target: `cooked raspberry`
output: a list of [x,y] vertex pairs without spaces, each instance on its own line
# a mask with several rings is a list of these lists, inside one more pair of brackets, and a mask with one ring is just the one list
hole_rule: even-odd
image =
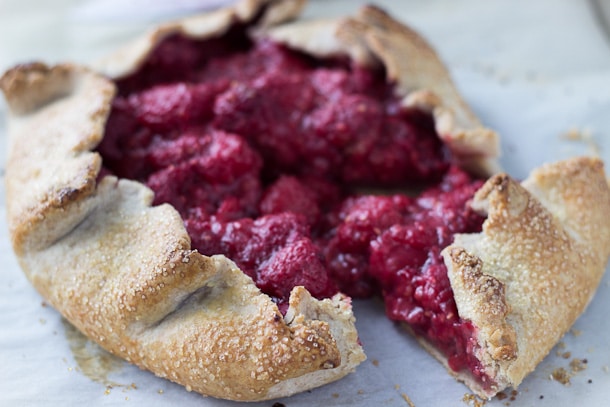
[[326,103],[322,105],[308,117],[309,130],[320,138],[329,142],[331,147],[346,153],[348,159],[352,155],[367,155],[375,143],[381,136],[380,131],[383,116],[381,103],[363,95],[339,93]]
[[[429,340],[448,357],[450,367],[457,372],[468,368],[476,377],[484,377],[481,364],[474,355],[474,327],[470,323],[459,318],[448,279],[446,268],[438,251],[433,249],[421,267],[410,267],[403,256],[404,267],[392,278],[393,288],[385,286],[384,299],[388,316],[392,319],[408,323],[415,333],[425,337]],[[405,242],[397,239],[394,245],[384,250],[398,250],[407,255],[401,246]]]
[[263,216],[256,219],[246,218],[228,222],[220,220],[214,216],[204,220],[198,217],[191,217],[186,220],[186,226],[192,239],[192,245],[205,255],[225,254],[237,263],[243,271],[255,278],[259,266],[269,258],[277,248],[282,247],[308,235],[309,230],[303,218],[297,215],[289,213]]
[[266,189],[259,205],[261,215],[291,212],[304,215],[310,225],[314,225],[318,222],[320,214],[317,198],[315,191],[311,189],[299,181],[296,177],[290,176],[282,176],[274,183]]
[[268,258],[275,249],[291,243],[303,237],[309,236],[310,232],[309,226],[303,216],[289,212],[283,212],[285,213],[262,216],[255,220],[253,226],[253,232],[256,237],[248,246],[253,251],[262,253],[264,257],[261,262]]
[[428,189],[417,198],[417,204],[420,210],[415,216],[429,223],[428,227],[432,225],[442,225],[442,228],[437,228],[438,246],[447,246],[452,242],[454,234],[466,231],[477,231],[481,229],[483,218],[473,212],[467,203],[471,200],[474,194],[482,185],[482,181],[472,181],[464,176],[464,172],[454,167],[448,173],[441,184],[437,187]]
[[246,218],[229,222],[221,221],[214,216],[207,218],[201,216],[197,214],[190,217],[185,220],[185,226],[192,240],[192,246],[201,253],[209,256],[219,254],[223,254],[235,261],[242,271],[255,280],[257,267],[259,262],[260,252],[249,250],[253,237],[253,225],[254,221],[250,218]]
[[240,137],[221,132],[215,132],[198,137],[193,135],[182,137],[176,140],[162,142],[150,154],[148,160],[150,168],[161,168],[148,177],[147,185],[156,192],[155,203],[169,202],[181,212],[186,213],[195,209],[208,216],[216,213],[229,199],[234,205],[237,198],[240,217],[256,214],[253,209],[260,198],[261,188],[259,178],[261,159]]
[[452,243],[454,233],[479,233],[484,219],[468,208],[467,203],[481,183],[472,182],[461,176],[458,170],[452,169],[446,180],[438,187],[424,192],[411,208],[410,221],[392,226],[370,243],[371,252],[368,273],[380,283],[388,316],[392,319],[407,322],[417,334],[425,336],[446,354],[455,370],[468,369],[480,372],[480,366],[472,350],[466,347],[466,339],[472,336],[473,327],[459,318],[447,272],[441,253],[442,249]]
[[428,259],[429,250],[437,246],[435,228],[429,228],[426,224],[418,222],[406,225],[396,224],[378,234],[375,238],[369,241],[371,250],[370,263],[370,273],[378,280],[384,282],[384,286],[391,287],[397,283],[396,278],[406,278],[409,283]]
[[297,240],[277,249],[270,258],[261,264],[257,281],[259,286],[262,290],[279,299],[287,299],[295,286],[304,286],[314,297],[323,298],[331,296],[338,291],[329,278],[318,248],[313,244],[309,238],[303,237]]
[[311,73],[311,81],[317,92],[332,101],[344,94],[363,94],[376,100],[385,100],[388,96],[391,98],[393,87],[385,82],[385,78],[378,71],[365,68],[358,65],[353,65],[349,70],[344,67],[320,67]]
[[211,82],[224,79],[228,79],[234,82],[243,82],[250,81],[264,75],[271,70],[282,72],[298,72],[306,70],[308,65],[305,61],[293,57],[292,53],[275,43],[264,40],[256,43],[250,50],[242,52],[230,54],[222,58],[215,58],[210,60],[198,75],[197,81],[202,82]]
[[327,261],[330,273],[338,283],[341,290],[355,297],[368,297],[376,291],[377,285],[368,274],[369,243],[385,230],[395,224],[404,222],[412,200],[402,194],[390,197],[382,196],[366,196],[350,198],[345,200],[335,222],[339,225],[330,232],[331,238],[322,245]]
[[138,121],[145,127],[157,132],[167,133],[173,130],[183,130],[193,123],[205,122],[211,118],[213,106],[216,96],[228,87],[228,82],[221,81],[210,84],[204,84],[190,85],[182,82],[168,85],[159,85],[129,97],[128,101]]
[[278,303],[287,303],[290,292],[295,285],[304,285],[315,297],[324,298],[332,295],[338,291],[326,272],[320,251],[309,238],[309,231],[303,218],[291,213],[284,214],[263,216],[254,221],[248,218],[230,222],[219,221],[215,216],[205,221],[193,218],[187,219],[186,226],[192,238],[193,246],[205,255],[225,254],[237,263],[240,268],[254,280],[259,288],[276,299]]
[[294,169],[298,166],[302,152],[302,139],[299,135],[302,112],[307,112],[312,108],[315,96],[311,86],[302,75],[287,73],[283,75],[272,75],[262,76],[249,82],[243,82],[237,83],[230,89],[217,98],[214,108],[215,117],[214,125],[221,129],[242,135],[250,142],[257,147],[263,156],[266,167],[277,168],[283,171]]
[[343,170],[343,180],[370,183],[377,185],[407,185],[440,180],[448,168],[447,161],[443,158],[444,148],[437,136],[430,116],[416,110],[402,110],[399,115],[387,115],[378,133],[384,135],[376,139],[374,143],[367,148],[365,144],[361,146],[362,151],[357,154],[348,154],[346,164]]
[[[358,95],[366,94],[370,87],[372,81],[363,87],[361,78],[357,78],[353,73],[344,69],[330,68],[321,68],[311,72],[311,82],[317,93],[329,102],[334,103],[344,96],[349,94]],[[370,70],[364,70],[370,73]],[[377,82],[375,85],[379,85]]]
[[403,223],[408,215],[412,199],[404,195],[383,196],[365,195],[360,197],[349,198],[344,201],[342,209],[339,216],[342,221],[337,230],[336,236],[343,241],[344,247],[349,247],[360,248],[368,243],[392,225]]

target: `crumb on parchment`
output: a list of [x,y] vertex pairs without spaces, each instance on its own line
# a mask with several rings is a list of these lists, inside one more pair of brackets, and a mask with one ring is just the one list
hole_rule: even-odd
[[572,373],[574,373],[582,371],[586,369],[587,367],[588,360],[586,359],[581,359],[575,358],[570,362],[570,366]]
[[570,361],[569,365],[570,369],[569,371],[565,368],[561,367],[553,370],[549,378],[562,384],[568,386],[571,384],[570,380],[575,374],[579,372],[584,371],[587,367],[588,359],[583,359],[575,358]]
[[586,128],[581,128],[573,127],[560,135],[560,138],[567,141],[584,143],[589,149],[593,156],[599,156],[601,152],[601,148],[594,138],[593,133],[590,129]]
[[475,395],[473,394],[467,393],[463,395],[462,401],[469,406],[474,407],[482,407],[486,405],[486,400],[482,399]]
[[570,385],[570,376],[568,372],[565,368],[561,367],[553,370],[550,376],[550,380],[556,381],[564,385]]
[[401,393],[402,398],[404,399],[409,406],[410,407],[415,407],[415,405],[408,395],[405,393]]

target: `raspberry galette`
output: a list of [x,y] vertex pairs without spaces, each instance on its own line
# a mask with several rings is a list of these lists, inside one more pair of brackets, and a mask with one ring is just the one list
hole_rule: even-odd
[[364,7],[358,16],[338,21],[283,22],[298,14],[302,1],[245,1],[232,8],[164,25],[96,65],[96,70],[72,65],[23,64],[5,73],[0,83],[9,104],[10,155],[6,173],[10,234],[20,264],[38,291],[75,326],[106,349],[139,366],[203,394],[235,400],[262,400],[294,394],[343,377],[365,359],[355,328],[349,297],[383,296],[389,318],[402,323],[458,378],[484,398],[521,382],[567,330],[593,297],[610,253],[610,194],[600,160],[581,158],[543,166],[520,184],[504,174],[493,175],[498,142],[495,132],[483,128],[460,97],[438,57],[419,36],[375,7]]

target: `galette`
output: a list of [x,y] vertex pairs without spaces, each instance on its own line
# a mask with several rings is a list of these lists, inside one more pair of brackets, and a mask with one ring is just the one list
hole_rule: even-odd
[[458,93],[438,55],[418,34],[373,5],[362,8],[357,16],[336,20],[294,20],[305,3],[301,1],[247,0],[228,8],[162,25],[91,67],[34,63],[16,66],[0,79],[8,105],[9,158],[6,171],[7,209],[12,245],[23,271],[42,296],[78,329],[107,350],[140,367],[204,395],[235,400],[253,401],[283,397],[334,381],[355,370],[365,357],[354,323],[350,298],[382,297],[388,318],[405,326],[431,354],[478,395],[487,398],[510,386],[517,387],[573,324],[595,294],[610,253],[610,192],[601,160],[584,157],[543,165],[521,183],[498,169],[499,140],[495,132],[482,126]]

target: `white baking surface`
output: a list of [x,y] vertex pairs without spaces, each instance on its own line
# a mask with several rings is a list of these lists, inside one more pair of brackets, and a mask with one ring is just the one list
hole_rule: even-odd
[[[420,31],[435,46],[447,64],[462,93],[486,125],[499,131],[502,137],[502,166],[516,177],[524,177],[535,165],[580,154],[599,154],[610,164],[610,40],[604,38],[587,1],[560,0],[516,1],[453,0],[409,1],[377,1],[391,12]],[[0,373],[0,406],[134,405],[235,406],[239,404],[203,397],[120,361],[107,370],[107,377],[90,378],[76,360],[78,340],[68,334],[59,314],[48,306],[24,278],[11,251],[7,233],[5,191],[0,189]],[[354,373],[341,381],[279,402],[287,406],[409,406],[406,395],[415,406],[461,406],[468,389],[455,381],[405,333],[383,317],[383,306],[377,301],[356,302],[357,324],[368,358]],[[84,4],[74,0],[39,1],[27,0],[0,0],[0,72],[15,64],[36,59],[51,62],[69,60],[85,62],[102,55],[146,26],[143,18],[103,20],[75,18],[75,6]],[[486,406],[605,406],[610,402],[610,275],[606,275],[591,305],[562,342],[523,383],[512,397],[509,390],[505,399],[488,401]],[[312,1],[306,13],[307,17],[338,15],[354,12],[361,1]],[[567,368],[572,358],[587,359],[586,369],[573,375],[570,386],[548,379],[555,368]],[[6,106],[0,97],[0,173],[3,179],[6,159]],[[572,129],[580,131],[586,140],[569,140],[561,136]],[[95,349],[89,345],[85,354],[95,356],[87,363],[96,362]],[[249,404],[271,407],[276,401]],[[567,359],[559,354],[571,353]]]

